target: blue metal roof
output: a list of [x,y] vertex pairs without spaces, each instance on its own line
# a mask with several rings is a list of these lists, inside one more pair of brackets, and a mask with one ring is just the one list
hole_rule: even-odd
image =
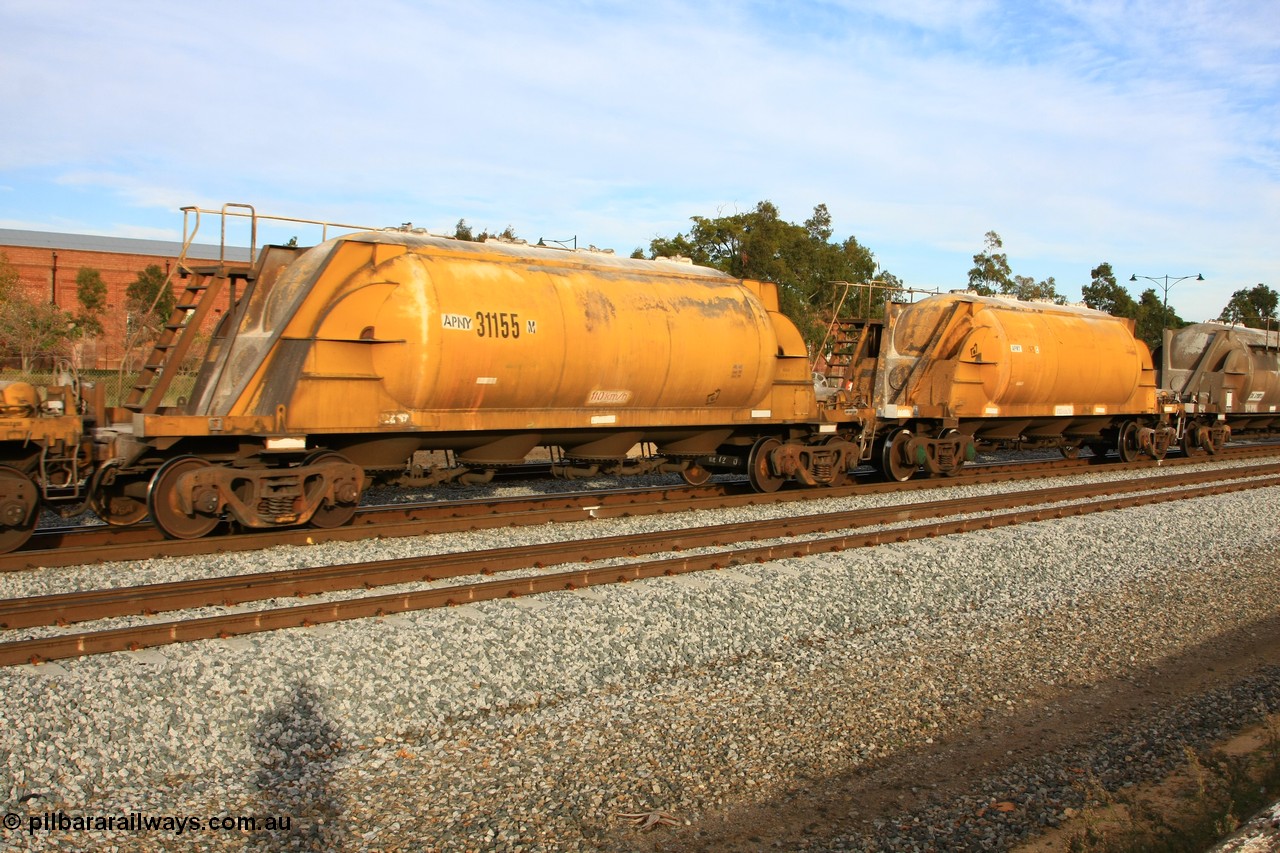
[[[181,252],[182,242],[91,235],[9,229],[0,229],[0,246],[13,246],[70,250],[177,258]],[[219,260],[220,250],[217,245],[194,244],[187,251],[187,258],[206,260]],[[250,261],[248,247],[227,246],[225,252],[225,259],[229,261],[242,262]]]

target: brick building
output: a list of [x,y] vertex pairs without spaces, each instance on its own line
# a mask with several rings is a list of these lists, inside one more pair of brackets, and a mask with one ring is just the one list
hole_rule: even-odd
[[[117,369],[125,355],[126,337],[125,315],[126,289],[148,265],[156,264],[167,273],[173,270],[181,251],[181,243],[176,242],[4,229],[0,229],[0,251],[18,271],[19,284],[31,298],[52,302],[64,310],[74,313],[80,310],[77,294],[76,276],[82,267],[97,270],[107,287],[107,306],[101,319],[105,330],[101,338],[82,342],[79,354],[79,368]],[[188,266],[194,262],[217,263],[220,253],[219,246],[193,245],[187,251]],[[248,260],[248,249],[228,247],[225,254],[226,261],[242,263]],[[176,295],[183,289],[183,281],[175,274],[170,282]],[[215,321],[228,307],[215,305]]]

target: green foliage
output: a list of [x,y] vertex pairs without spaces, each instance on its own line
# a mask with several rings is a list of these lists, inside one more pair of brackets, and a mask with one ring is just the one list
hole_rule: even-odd
[[97,270],[89,268],[81,268],[76,275],[77,294],[80,310],[75,316],[76,334],[86,337],[95,337],[101,335],[104,329],[99,318],[106,307],[107,287]]
[[1136,318],[1138,313],[1138,304],[1123,286],[1118,283],[1109,263],[1104,262],[1091,271],[1091,283],[1082,287],[1083,302],[1090,307],[1119,317]]
[[167,277],[163,269],[157,264],[151,264],[146,267],[126,289],[129,312],[138,317],[150,317],[162,324],[168,321],[173,312],[176,301],[171,290],[167,285]]
[[983,296],[1003,295],[1025,300],[1046,300],[1061,304],[1066,304],[1066,298],[1057,293],[1055,279],[1051,277],[1037,282],[1033,277],[1013,274],[1006,254],[998,250],[1003,249],[1003,240],[996,231],[988,231],[984,238],[984,251],[973,256],[974,265],[968,273],[969,288]]
[[1056,280],[1052,276],[1040,282],[1035,281],[1034,277],[1015,275],[1007,288],[1002,290],[1002,294],[1013,296],[1022,300],[1047,300],[1059,304],[1066,304],[1066,298],[1056,292]]
[[1219,316],[1219,321],[1226,323],[1239,324],[1254,328],[1275,327],[1277,312],[1278,293],[1264,284],[1260,283],[1249,289],[1241,289],[1234,292],[1230,300]]
[[18,356],[23,370],[29,370],[37,357],[54,355],[68,338],[72,327],[71,316],[54,305],[31,299],[20,287],[18,270],[9,261],[6,253],[0,252],[0,351],[6,356]]
[[10,263],[6,252],[0,252],[0,300],[7,300],[17,287],[19,279],[19,274],[16,267]]
[[1171,308],[1167,308],[1154,288],[1149,288],[1140,295],[1135,315],[1135,336],[1146,342],[1153,351],[1163,345],[1163,330],[1180,328],[1188,324]]
[[1125,288],[1117,282],[1110,264],[1104,262],[1091,271],[1092,282],[1082,287],[1083,299],[1088,306],[1121,317],[1135,320],[1135,336],[1145,342],[1152,351],[1162,346],[1164,329],[1177,329],[1187,324],[1173,309],[1166,307],[1161,297],[1154,288],[1147,288],[1136,302]]
[[839,243],[832,242],[831,216],[825,204],[815,206],[812,216],[801,225],[784,221],[774,203],[762,200],[752,210],[711,218],[694,215],[689,233],[651,240],[649,258],[680,255],[691,259],[694,263],[719,269],[736,277],[762,280],[778,283],[782,312],[792,319],[810,344],[820,341],[844,288],[838,282],[868,282],[877,275],[874,254],[851,236]]
[[1012,292],[1015,286],[1006,254],[997,250],[1003,249],[1003,243],[999,233],[990,230],[985,236],[984,251],[973,256],[974,267],[968,272],[969,288],[984,296],[994,295],[998,292],[1007,294]]
[[146,340],[154,340],[167,323],[172,315],[176,301],[163,270],[160,266],[153,264],[147,266],[126,289],[126,360],[135,346]]
[[18,356],[23,370],[30,370],[34,361],[39,357],[56,355],[71,336],[74,328],[74,321],[71,315],[52,304],[31,299],[13,288],[0,307],[0,345],[6,354]]
[[512,225],[508,225],[502,232],[494,234],[486,229],[477,234],[465,219],[460,219],[456,225],[453,237],[456,239],[474,242],[483,242],[492,238],[511,241],[519,240]]

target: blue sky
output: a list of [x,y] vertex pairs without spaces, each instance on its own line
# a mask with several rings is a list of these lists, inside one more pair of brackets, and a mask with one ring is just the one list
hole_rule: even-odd
[[855,235],[885,268],[916,287],[960,287],[989,229],[1001,233],[1014,274],[1056,278],[1060,292],[1076,299],[1093,266],[1109,260],[1119,277],[1204,274],[1206,282],[1182,281],[1169,291],[1170,302],[1186,320],[1215,317],[1234,290],[1262,282],[1280,290],[1280,11],[1274,2],[1000,2],[980,0],[784,0],[780,2],[544,0],[199,3],[0,0],[0,112],[0,227],[176,239],[181,233],[180,206],[249,202],[265,213],[382,226],[408,222],[448,234],[461,217],[474,227],[630,250],[689,228],[689,217],[745,210],[769,198],[789,221],[802,222],[819,202],[829,206],[837,238]]

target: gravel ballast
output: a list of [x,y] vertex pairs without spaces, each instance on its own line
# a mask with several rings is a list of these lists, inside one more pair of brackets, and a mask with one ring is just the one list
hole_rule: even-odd
[[[1049,705],[1086,685],[1131,673],[1280,611],[1280,540],[1273,511],[1280,486],[1247,492],[673,578],[0,671],[0,796],[20,827],[0,834],[8,849],[248,849],[628,850],[663,838],[704,816],[778,798],[1031,706]],[[982,810],[979,800],[932,803],[915,824],[868,815],[860,830],[805,842],[812,849],[1001,849],[1074,806],[1073,782],[1051,766],[1029,765],[1002,790],[1030,789],[1012,817],[971,826],[956,817]],[[217,557],[220,574],[453,549],[457,551],[582,535],[582,524]],[[1263,674],[1233,695],[1202,700],[1219,711],[1153,722],[1150,767],[1183,744],[1280,702],[1280,673]],[[288,829],[58,829],[59,819],[139,816],[288,816]],[[72,572],[48,570],[0,579],[6,596],[128,583],[128,573],[107,567]],[[128,569],[155,581],[209,571],[209,561],[169,560]],[[599,536],[676,524],[673,517],[588,523]],[[1105,781],[1117,750],[1103,746],[1085,770]],[[623,815],[652,815],[656,826],[644,835]],[[30,831],[30,819],[48,816],[53,828]],[[710,524],[702,514],[677,523]]]

